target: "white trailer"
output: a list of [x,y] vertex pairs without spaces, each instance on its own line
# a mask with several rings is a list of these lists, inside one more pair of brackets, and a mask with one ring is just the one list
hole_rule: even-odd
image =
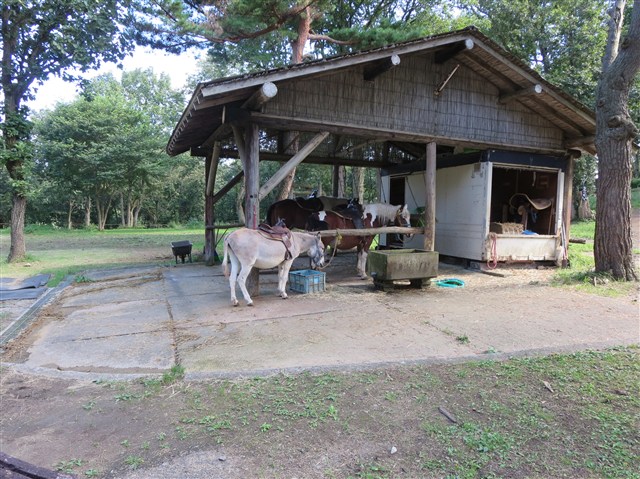
[[[436,209],[435,250],[442,255],[486,262],[552,261],[558,263],[567,258],[564,229],[565,178],[566,158],[491,150],[472,155],[462,155],[438,161],[436,176]],[[408,205],[416,222],[421,221],[425,195],[425,171],[388,170],[382,174],[381,196],[394,204],[404,202]],[[424,241],[423,235],[417,235],[401,244],[395,235],[382,235],[380,244],[390,247],[421,248]]]

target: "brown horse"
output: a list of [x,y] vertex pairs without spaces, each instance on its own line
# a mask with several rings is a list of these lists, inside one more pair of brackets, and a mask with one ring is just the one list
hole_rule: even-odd
[[[407,205],[397,206],[377,203],[364,205],[363,228],[370,228],[382,227],[392,223],[398,226],[410,227],[410,215]],[[366,262],[369,249],[375,235],[367,236],[321,237],[325,246],[330,245],[339,250],[345,250],[357,248],[357,268],[358,276],[362,279],[366,279]],[[321,211],[311,215],[307,223],[306,229],[313,231],[319,231],[333,229],[359,229],[354,223],[353,219],[331,211]]]
[[286,227],[291,228],[306,229],[306,224],[310,215],[316,212],[330,210],[343,211],[348,209],[347,214],[355,209],[358,211],[358,217],[362,216],[362,208],[357,199],[332,198],[324,197],[316,197],[288,199],[277,201],[270,206],[267,212],[266,222],[272,226],[276,225],[279,221],[284,221]]
[[267,212],[266,222],[272,226],[276,225],[279,221],[284,221],[287,228],[291,229],[293,228],[304,229],[309,215],[323,209],[321,201],[317,198],[299,198],[293,199],[286,199],[275,202],[269,208]]

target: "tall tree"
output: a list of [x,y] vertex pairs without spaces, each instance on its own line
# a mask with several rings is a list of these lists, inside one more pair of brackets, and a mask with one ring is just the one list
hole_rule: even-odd
[[596,272],[610,273],[614,278],[629,281],[637,279],[633,264],[631,229],[630,183],[632,175],[632,164],[634,156],[633,143],[639,132],[629,113],[629,93],[640,68],[640,0],[635,0],[628,29],[623,40],[625,0],[615,0],[611,6],[608,40],[602,64],[602,72],[598,85],[596,107],[596,146],[598,153],[598,179],[594,249]]
[[594,95],[601,64],[601,54],[606,42],[606,4],[600,0],[458,0],[457,4],[461,10],[477,18],[478,26],[490,37],[537,70],[547,79],[566,90],[588,105],[594,105]]
[[[104,229],[109,216],[109,212],[115,200],[122,198],[125,208],[122,212],[127,226],[132,226],[143,199],[156,178],[163,172],[166,156],[161,150],[164,143],[163,130],[151,120],[153,113],[147,113],[139,103],[127,99],[124,88],[110,75],[104,75],[92,81],[85,89],[83,95],[71,104],[58,106],[39,122],[38,139],[43,156],[49,165],[52,179],[62,179],[68,187],[69,194],[81,190],[85,196],[90,195],[97,211],[99,229]],[[136,77],[135,71],[129,76]]]
[[76,68],[83,72],[106,61],[120,61],[133,47],[133,41],[126,28],[135,0],[67,0],[63,2],[48,0],[4,0],[0,6],[2,45],[1,82],[4,95],[2,110],[2,147],[0,153],[0,160],[6,167],[12,183],[11,244],[8,260],[13,262],[25,256],[26,250],[24,234],[24,222],[27,199],[29,192],[28,174],[32,155],[30,144],[30,124],[27,120],[28,110],[22,103],[32,97],[38,84],[53,75],[60,75],[70,80],[69,70]]

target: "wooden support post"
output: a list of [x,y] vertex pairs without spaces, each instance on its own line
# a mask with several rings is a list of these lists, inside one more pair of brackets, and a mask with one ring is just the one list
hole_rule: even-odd
[[245,204],[245,214],[247,227],[253,229],[257,229],[259,222],[259,192],[260,188],[259,181],[259,128],[257,124],[252,123],[247,127],[245,135],[246,160],[245,171],[245,189],[246,193]]
[[205,233],[204,260],[206,265],[211,266],[219,259],[215,248],[216,241],[215,232],[215,213],[214,206],[216,201],[213,196],[213,192],[221,148],[220,142],[215,142],[212,151],[207,154],[206,163],[206,177],[205,200],[205,224],[206,228]]
[[[245,175],[245,224],[247,228],[257,229],[259,222],[259,128],[257,124],[252,123],[247,126],[244,136],[238,127],[233,127],[234,133],[243,164]],[[253,268],[246,281],[246,285],[250,295],[255,296],[259,294],[259,273],[257,269]]]
[[423,249],[427,251],[434,251],[435,245],[436,203],[436,142],[431,142],[426,145],[425,192],[425,221],[424,244]]
[[258,200],[261,200],[281,182],[300,163],[330,134],[327,132],[321,132],[317,134],[284,165],[259,189],[259,193]]

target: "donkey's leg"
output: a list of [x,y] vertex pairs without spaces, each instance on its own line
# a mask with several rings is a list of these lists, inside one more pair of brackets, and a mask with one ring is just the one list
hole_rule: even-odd
[[238,275],[239,265],[238,259],[236,258],[234,254],[230,254],[231,267],[231,271],[229,277],[229,282],[231,294],[231,304],[234,306],[238,306],[238,301],[236,295],[236,283]]
[[286,291],[286,286],[289,272],[293,262],[292,260],[288,260],[278,265],[278,291],[280,296],[284,299],[288,298]]
[[247,303],[247,306],[253,306],[253,302],[246,287],[246,281],[250,273],[254,263],[249,264],[243,264],[238,277],[238,284],[242,292],[243,296]]

